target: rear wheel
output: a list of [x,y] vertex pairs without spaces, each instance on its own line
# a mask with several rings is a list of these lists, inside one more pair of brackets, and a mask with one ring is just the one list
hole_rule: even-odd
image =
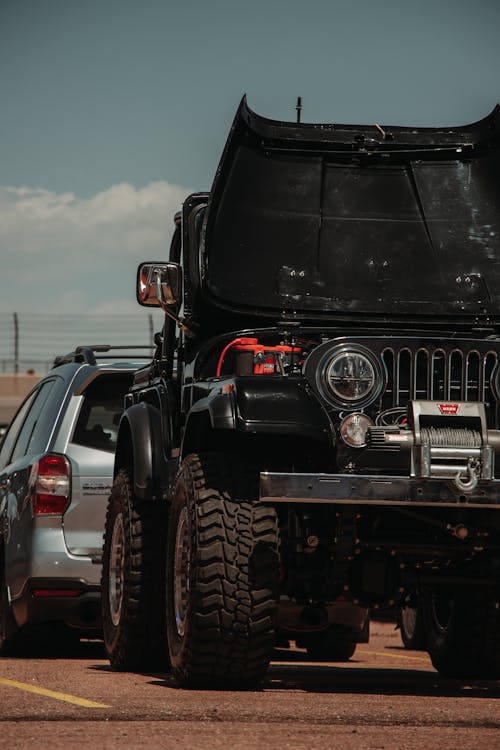
[[168,661],[165,639],[165,550],[167,519],[167,509],[165,505],[151,502],[138,502],[133,496],[130,479],[126,471],[121,470],[116,477],[108,504],[105,528],[101,589],[103,632],[106,651],[112,666],[119,671],[160,670],[168,669]]
[[499,592],[483,591],[472,591],[459,595],[450,595],[428,591],[423,599],[427,646],[433,665],[441,675],[448,677],[458,677],[484,679],[500,679],[500,596]]
[[6,582],[3,555],[2,551],[0,550],[1,557],[0,562],[0,656],[14,655],[21,646],[21,635],[18,629],[11,610]]
[[315,633],[308,636],[306,643],[307,652],[310,659],[316,661],[320,661],[343,662],[347,661],[354,655],[358,641],[349,630],[349,633],[343,628],[334,625],[329,627],[327,630]]
[[236,462],[229,463],[221,454],[191,454],[183,461],[176,482],[170,517],[167,565],[167,623],[170,658],[173,672],[181,686],[248,688],[257,684],[265,675],[274,648],[278,570],[278,533],[275,510],[256,502],[258,473],[249,474]]
[[397,619],[400,630],[402,641],[406,649],[413,650],[426,650],[426,641],[424,620],[422,606],[419,599],[415,600],[399,608],[397,615]]

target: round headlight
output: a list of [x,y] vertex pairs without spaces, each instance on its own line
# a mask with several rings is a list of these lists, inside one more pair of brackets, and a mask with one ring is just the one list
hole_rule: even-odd
[[325,383],[327,387],[336,398],[343,402],[352,402],[364,400],[376,386],[376,375],[374,366],[364,354],[354,351],[343,351],[334,355],[326,366],[325,375]]
[[367,415],[360,413],[354,413],[347,416],[342,422],[340,426],[340,434],[344,442],[351,447],[362,447],[366,446],[366,438],[369,427],[373,426],[373,422]]

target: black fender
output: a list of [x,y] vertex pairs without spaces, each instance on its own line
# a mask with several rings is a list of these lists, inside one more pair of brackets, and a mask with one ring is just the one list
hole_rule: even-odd
[[321,441],[327,441],[332,434],[332,427],[328,414],[304,380],[280,379],[261,377],[240,377],[231,380],[226,393],[216,392],[194,403],[188,414],[181,453],[183,456],[192,451],[207,447],[207,435],[214,430],[231,430],[241,433],[252,434],[296,436]]
[[218,393],[198,400],[191,408],[187,416],[180,453],[182,458],[192,452],[211,449],[209,435],[215,430],[236,430],[236,418],[233,394],[224,394]]
[[168,490],[168,472],[160,411],[149,403],[139,402],[131,406],[124,412],[120,421],[115,458],[114,471],[115,477],[120,469],[125,468],[130,472],[133,483],[134,495],[141,500],[159,500],[165,498]]
[[246,432],[302,436],[317,440],[326,440],[333,432],[328,414],[304,378],[276,378],[262,376],[258,377],[242,377],[235,380],[234,394],[236,403],[236,413],[237,429]]

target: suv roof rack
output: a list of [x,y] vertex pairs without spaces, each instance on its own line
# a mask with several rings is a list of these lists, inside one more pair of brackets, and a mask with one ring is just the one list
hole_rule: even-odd
[[[73,351],[65,355],[55,357],[52,367],[54,368],[64,364],[73,363],[80,363],[92,365],[97,365],[97,359],[103,358],[97,355],[113,351],[147,350],[148,354],[143,354],[144,358],[151,358],[154,346],[144,345],[124,345],[116,346],[104,345],[95,345],[79,346]],[[113,356],[116,359],[130,359],[130,354],[118,354]]]

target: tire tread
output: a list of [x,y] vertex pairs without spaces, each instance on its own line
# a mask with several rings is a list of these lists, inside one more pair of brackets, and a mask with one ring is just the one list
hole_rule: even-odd
[[[103,625],[105,646],[110,663],[118,671],[163,670],[168,668],[165,629],[164,583],[166,519],[167,510],[165,505],[152,502],[137,502],[132,493],[130,478],[125,470],[121,470],[116,477],[108,503],[104,537],[102,580]],[[117,627],[112,624],[108,608],[108,584],[110,549],[114,518],[122,511],[125,537],[125,573],[122,618]]]
[[[192,454],[186,458],[181,469],[180,479],[193,489],[191,512],[193,527],[197,528],[196,551],[197,609],[184,638],[182,659],[172,668],[180,684],[194,686],[249,688],[260,682],[266,673],[274,645],[276,611],[277,551],[277,524],[274,510],[256,505],[256,474],[244,469],[238,461],[227,462],[220,454]],[[258,553],[263,553],[270,569],[263,572]]]

